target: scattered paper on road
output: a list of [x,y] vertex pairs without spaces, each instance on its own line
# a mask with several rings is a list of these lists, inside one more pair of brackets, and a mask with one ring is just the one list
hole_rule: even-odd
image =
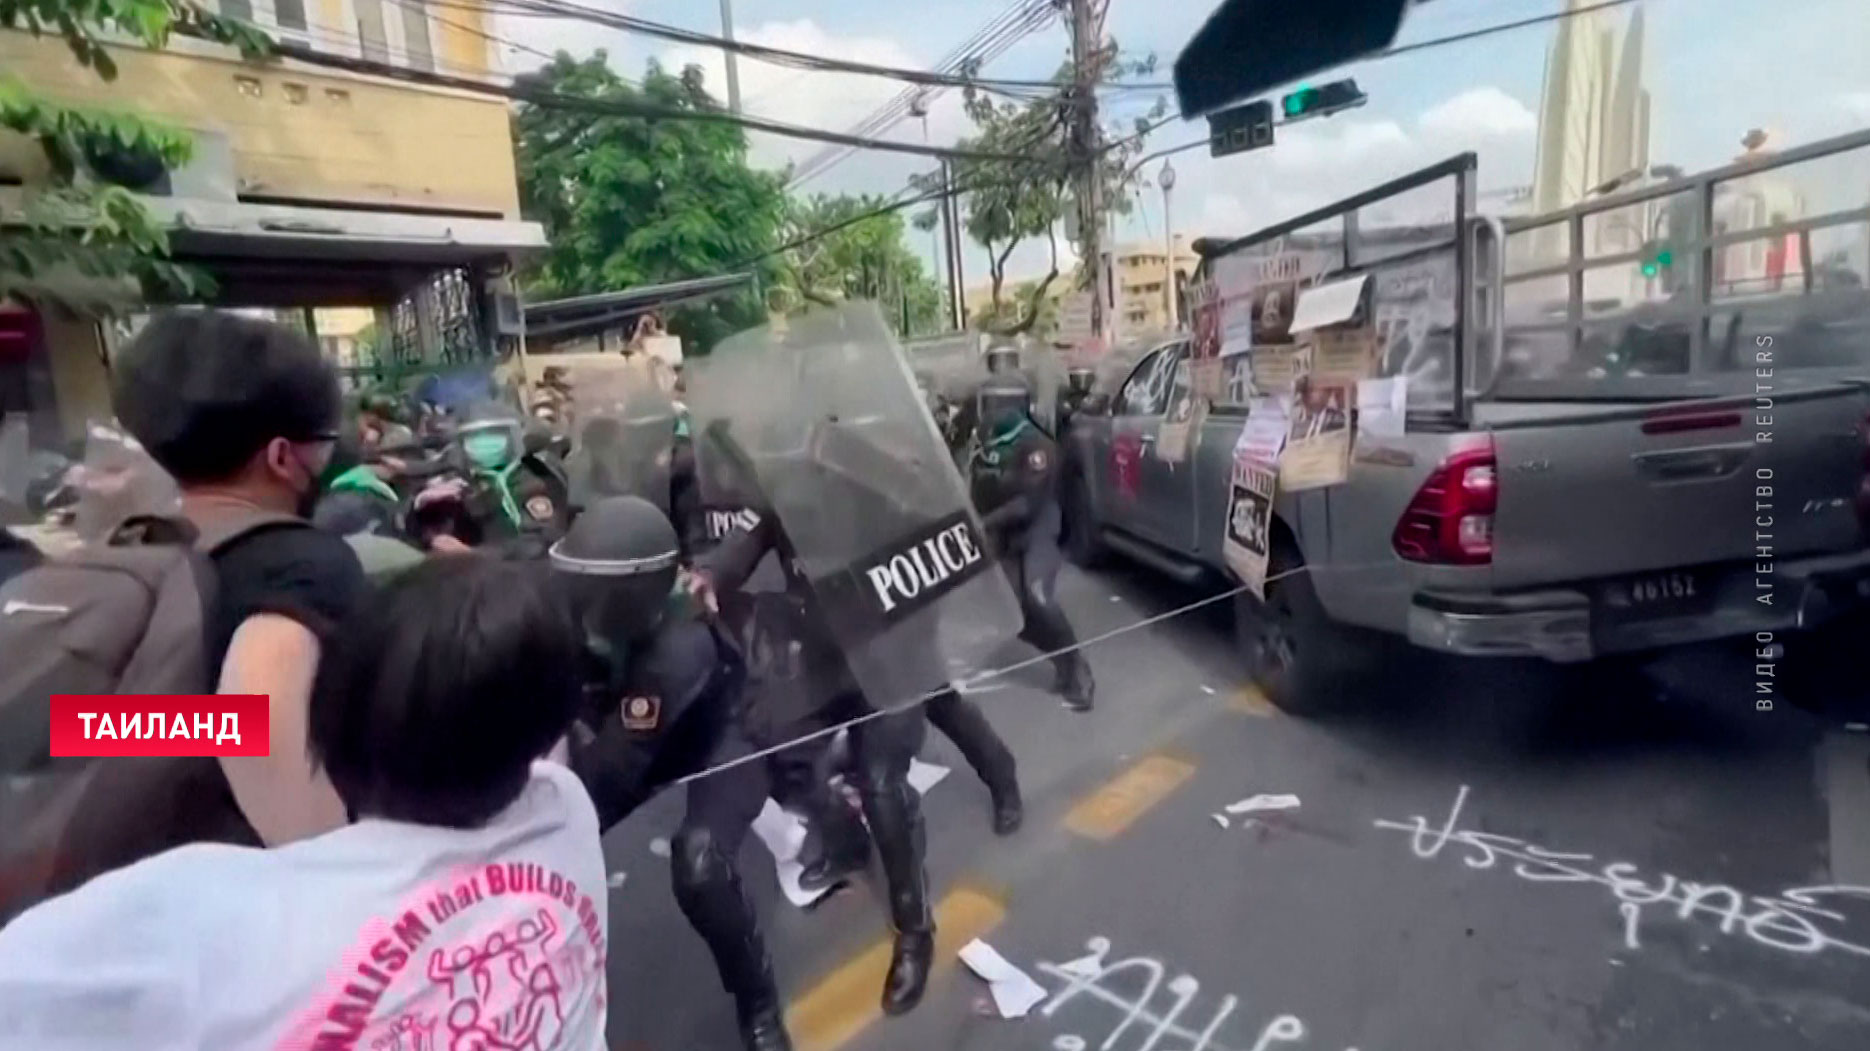
[[1238,815],[1262,811],[1295,809],[1301,806],[1299,796],[1288,794],[1257,794],[1249,798],[1229,805],[1225,809],[1228,814]]
[[988,944],[975,938],[960,950],[959,957],[975,974],[988,982],[995,1005],[1001,1018],[1012,1019],[1023,1018],[1037,1005],[1048,997],[1047,991],[1023,970],[1012,964]]
[[1200,689],[1205,694],[1211,696],[1215,695],[1216,691],[1213,687],[1206,685],[1201,685]]
[[804,822],[769,798],[752,825],[754,833],[773,855],[779,883],[788,901],[800,908],[808,907],[830,892],[830,886],[812,892],[799,884],[804,868],[798,859],[807,834]]
[[1211,815],[1213,819],[1218,825],[1224,829],[1229,828],[1230,824],[1227,815],[1220,813]]
[[672,848],[670,840],[664,837],[655,837],[650,840],[648,849],[652,855],[662,858],[670,858],[672,854]]
[[[794,906],[805,908],[818,901],[834,888],[828,887],[811,892],[799,884],[805,867],[799,860],[808,832],[805,822],[769,797],[752,825],[753,831],[774,857],[776,873],[783,893]],[[912,759],[906,780],[920,794],[925,794],[953,772],[947,767]]]
[[948,767],[923,762],[913,758],[907,776],[908,783],[921,794],[925,794],[949,775],[951,771]]
[[607,884],[610,889],[616,889],[622,887],[626,881],[627,877],[626,873],[622,871],[617,871],[608,874],[607,880]]

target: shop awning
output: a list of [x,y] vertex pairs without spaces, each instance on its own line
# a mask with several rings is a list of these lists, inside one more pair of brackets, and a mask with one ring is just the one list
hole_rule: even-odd
[[[547,247],[543,226],[534,222],[401,212],[145,196],[142,201],[157,221],[169,229],[173,260],[207,271],[219,288],[213,302],[226,306],[327,306],[390,304],[441,268],[494,264]],[[0,216],[18,215],[18,189],[0,187]]]

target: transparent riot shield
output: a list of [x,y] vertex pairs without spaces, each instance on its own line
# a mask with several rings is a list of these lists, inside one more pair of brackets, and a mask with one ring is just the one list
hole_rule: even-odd
[[635,495],[655,503],[666,514],[670,513],[671,468],[676,427],[676,406],[669,392],[639,370],[621,368],[580,375],[574,392],[580,407],[573,451],[565,463],[572,503],[581,507],[608,496]]
[[737,336],[691,365],[689,402],[698,449],[709,473],[728,473],[777,519],[782,545],[810,587],[816,608],[839,643],[856,681],[877,706],[894,706],[988,669],[992,652],[1016,634],[1021,624],[1015,597],[993,558],[948,449],[921,399],[904,356],[873,303],[853,305],[791,321],[783,337],[765,328]]
[[1056,436],[1059,430],[1059,407],[1064,396],[1067,379],[1067,371],[1064,363],[1053,349],[1036,340],[1027,340],[1022,344],[1020,352],[1022,368],[1032,386],[1034,420],[1048,432]]
[[178,516],[181,512],[181,496],[177,484],[136,439],[113,424],[94,424],[88,429],[84,459],[78,476],[74,528],[81,540],[89,543],[102,542],[126,520],[141,516]]

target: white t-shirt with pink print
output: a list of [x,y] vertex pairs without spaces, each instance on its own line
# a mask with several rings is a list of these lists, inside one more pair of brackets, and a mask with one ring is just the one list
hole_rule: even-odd
[[557,763],[540,761],[519,799],[485,827],[467,832],[371,819],[273,850],[198,844],[151,858],[28,911],[0,931],[0,1048],[63,1051],[603,1051],[606,1019],[607,886],[596,813],[578,778]]

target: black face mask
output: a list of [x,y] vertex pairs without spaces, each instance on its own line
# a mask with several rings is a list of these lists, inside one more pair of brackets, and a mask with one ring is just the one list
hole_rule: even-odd
[[340,439],[334,445],[325,470],[314,475],[302,460],[298,464],[311,481],[308,487],[299,496],[295,512],[299,517],[310,519],[318,504],[335,480],[349,470],[359,465],[362,461],[356,446],[349,440]]

